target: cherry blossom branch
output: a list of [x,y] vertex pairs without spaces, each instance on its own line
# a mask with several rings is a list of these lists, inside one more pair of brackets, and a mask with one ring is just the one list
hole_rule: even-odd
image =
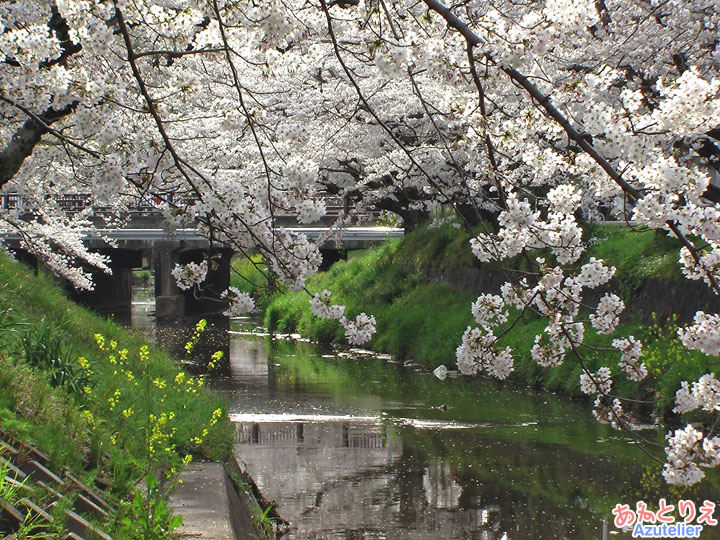
[[0,100],[20,110],[29,117],[15,133],[0,154],[0,186],[6,185],[20,169],[25,159],[31,155],[34,149],[44,134],[50,133],[71,145],[86,152],[96,154],[84,147],[66,138],[59,132],[49,127],[54,123],[73,113],[80,102],[74,101],[61,110],[49,109],[40,115],[34,113],[22,105],[0,94]]
[[198,198],[202,199],[202,194],[185,169],[186,166],[199,177],[207,181],[201,173],[193,167],[188,165],[178,154],[165,129],[163,121],[158,112],[153,99],[150,95],[144,80],[137,65],[136,56],[128,28],[117,0],[113,0],[117,21],[128,55],[127,59],[139,88],[140,92],[144,99],[158,131],[173,159],[178,170],[188,183]]
[[182,51],[172,50],[154,50],[139,52],[135,53],[135,58],[140,58],[148,56],[163,56],[174,59],[190,55],[201,54],[226,52],[226,48],[222,47],[221,48],[211,47],[206,48],[196,49]]
[[412,154],[387,125],[378,115],[368,102],[364,94],[358,84],[352,72],[343,60],[333,26],[332,18],[325,0],[321,0],[321,4],[327,20],[328,32],[332,42],[335,55],[342,68],[363,104],[365,108],[391,138],[397,147],[408,157],[410,161],[426,178],[429,184],[436,189],[438,193],[444,197],[446,202],[456,209],[455,203],[444,191],[439,185],[415,158]]
[[265,155],[264,150],[255,127],[254,122],[245,102],[237,70],[230,54],[231,49],[228,43],[224,25],[217,2],[217,0],[213,0],[213,8],[216,15],[227,63],[231,71],[233,79],[233,83],[237,93],[239,102],[252,133],[254,140],[262,161],[267,181],[267,192],[269,208],[271,216],[273,224],[275,220],[273,213],[273,209],[271,189],[271,171]]
[[[526,91],[545,112],[551,118],[561,126],[568,136],[572,140],[590,156],[622,190],[634,200],[642,198],[642,192],[629,184],[615,168],[606,160],[588,140],[587,135],[581,133],[572,125],[571,121],[556,108],[552,103],[550,95],[545,94],[524,75],[514,68],[506,66],[499,66],[513,81]],[[478,35],[473,32],[469,25],[457,17],[450,8],[442,4],[437,0],[422,0],[430,9],[436,12],[445,20],[449,27],[453,28],[464,37],[469,47],[482,45],[482,41]],[[669,228],[690,252],[694,260],[703,270],[711,287],[716,294],[720,295],[720,284],[710,270],[701,264],[700,257],[695,247],[686,237],[675,222],[669,220],[665,223]],[[496,64],[489,54],[485,54],[486,59]]]

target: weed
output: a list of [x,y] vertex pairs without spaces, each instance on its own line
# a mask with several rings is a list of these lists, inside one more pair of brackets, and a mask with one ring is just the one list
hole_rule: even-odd
[[[54,467],[64,466],[84,477],[82,470],[102,471],[112,484],[112,497],[133,501],[123,506],[123,512],[135,525],[135,538],[163,537],[178,523],[167,514],[167,502],[153,484],[163,474],[171,476],[194,457],[217,459],[232,453],[232,427],[226,419],[223,401],[203,388],[203,379],[194,377],[174,365],[163,351],[148,347],[142,338],[69,302],[47,277],[35,277],[20,265],[0,256],[0,327],[0,355],[0,423],[6,431],[30,441],[47,452]],[[120,516],[112,516],[106,526],[109,533],[118,538],[133,537],[118,530],[122,525]],[[36,532],[31,527],[37,523],[29,523],[22,533],[27,539]],[[39,528],[48,537],[60,537],[60,532]],[[12,485],[4,484],[0,491],[11,492]]]
[[20,345],[25,358],[29,365],[45,371],[52,386],[56,387],[65,385],[71,393],[81,394],[87,383],[87,379],[74,361],[76,357],[72,348],[65,345],[64,322],[52,323],[44,317],[39,324],[29,326],[26,330],[19,335]]
[[[19,498],[19,494],[25,483],[26,479],[19,483],[10,481],[10,465],[6,462],[0,462],[0,498],[13,505]],[[0,447],[0,457],[4,456],[6,448],[1,446]]]
[[122,518],[120,531],[123,538],[143,540],[160,540],[165,539],[173,533],[182,523],[182,517],[178,515],[169,515],[166,498],[162,495],[156,479],[153,475],[147,475],[146,479],[145,490],[136,490],[130,509],[131,515]]

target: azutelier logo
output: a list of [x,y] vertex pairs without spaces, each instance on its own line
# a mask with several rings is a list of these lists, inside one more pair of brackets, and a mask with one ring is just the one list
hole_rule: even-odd
[[[632,529],[632,538],[699,538],[704,527],[715,527],[719,521],[713,517],[716,503],[706,500],[698,508],[692,500],[681,500],[675,505],[669,505],[664,498],[659,500],[657,510],[652,512],[644,501],[638,501],[633,509],[627,504],[617,504],[612,511],[614,518],[614,525],[618,528],[626,530]],[[676,508],[679,519],[675,516]]]

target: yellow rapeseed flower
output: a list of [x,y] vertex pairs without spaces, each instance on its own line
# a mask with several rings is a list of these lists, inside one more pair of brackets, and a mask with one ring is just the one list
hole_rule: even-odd
[[222,413],[221,409],[216,409],[213,413],[210,420],[209,424],[210,426],[214,426],[222,415]]

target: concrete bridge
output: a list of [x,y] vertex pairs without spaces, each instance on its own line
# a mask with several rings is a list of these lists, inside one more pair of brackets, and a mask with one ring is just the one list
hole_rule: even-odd
[[[187,315],[219,313],[226,309],[225,303],[217,299],[217,295],[230,285],[230,263],[233,253],[231,249],[213,247],[213,254],[219,262],[216,269],[209,269],[206,281],[210,294],[199,297],[191,291],[180,291],[170,273],[175,265],[203,261],[210,246],[209,242],[197,234],[195,228],[181,229],[168,233],[163,228],[164,218],[158,207],[160,200],[144,197],[135,201],[127,210],[125,229],[102,229],[104,218],[113,213],[109,208],[92,206],[92,222],[99,229],[84,240],[90,250],[109,256],[113,275],[90,269],[95,281],[95,290],[90,292],[68,291],[74,299],[90,307],[109,313],[130,313],[132,269],[139,268],[154,270],[155,281],[156,315],[158,319],[172,320]],[[345,228],[340,240],[326,240],[319,246],[323,259],[323,270],[347,255],[347,250],[362,249],[402,235],[404,230],[384,227],[366,226]],[[324,238],[330,230],[330,226],[340,214],[345,214],[350,210],[347,199],[320,192],[317,197],[325,201],[326,214],[317,227],[298,227],[294,215],[275,215],[275,226],[307,235],[310,239]],[[59,196],[54,202],[68,214],[73,215],[90,207],[92,198],[89,194],[75,193]],[[18,253],[18,258],[32,265],[37,263],[33,256],[20,250],[20,239],[18,235],[0,233],[0,239]],[[13,193],[0,193],[0,207],[4,209],[22,208],[25,203],[20,195]],[[165,199],[181,206],[192,204],[194,199],[168,193]],[[355,217],[359,223],[375,224],[379,213],[369,212]],[[111,247],[100,237],[106,237],[115,241],[117,247]]]
[[[68,289],[70,296],[77,301],[99,311],[117,314],[129,313],[131,305],[132,272],[136,267],[154,271],[155,281],[156,315],[158,320],[172,320],[191,315],[220,313],[226,309],[226,303],[216,297],[230,285],[232,249],[214,247],[212,253],[219,264],[209,270],[206,280],[207,294],[198,295],[196,291],[183,291],[178,288],[170,272],[176,264],[200,263],[206,256],[211,244],[193,229],[180,229],[170,233],[160,228],[128,228],[121,229],[100,229],[93,233],[89,233],[84,243],[90,250],[108,256],[114,274],[110,275],[89,268],[95,281],[95,290],[82,292]],[[383,227],[351,227],[344,230],[340,240],[332,238],[321,243],[320,250],[323,257],[323,270],[346,256],[347,250],[362,249],[403,235],[403,229]],[[20,260],[37,265],[37,261],[30,255],[21,251],[19,235],[10,234],[0,234],[8,246],[16,251]],[[286,230],[305,234],[315,240],[322,238],[330,231],[330,227],[285,227]],[[116,247],[109,247],[103,237],[114,240]],[[149,215],[140,220],[143,224],[151,224]]]

